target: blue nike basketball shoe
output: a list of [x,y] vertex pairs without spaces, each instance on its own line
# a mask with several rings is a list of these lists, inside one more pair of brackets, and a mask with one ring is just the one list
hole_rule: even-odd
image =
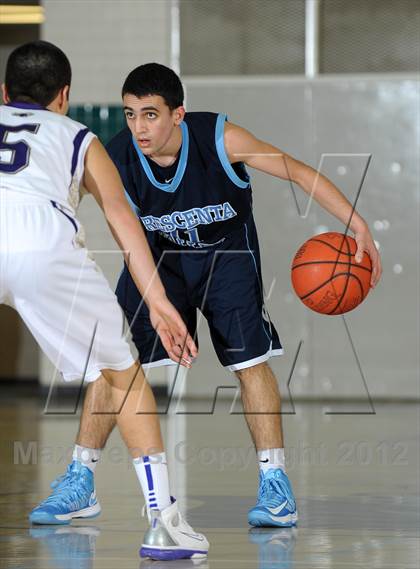
[[251,509],[248,513],[248,518],[249,524],[253,526],[276,527],[290,527],[296,525],[298,517],[295,500],[289,479],[282,469],[270,469],[266,472],[260,471],[260,476],[259,491],[256,506]]
[[90,469],[84,466],[79,461],[75,460],[67,467],[66,473],[55,480],[51,485],[53,491],[50,496],[33,509],[29,517],[29,521],[33,524],[69,524],[73,518],[92,518],[98,516],[101,510],[100,504],[97,500],[94,483],[94,476]]

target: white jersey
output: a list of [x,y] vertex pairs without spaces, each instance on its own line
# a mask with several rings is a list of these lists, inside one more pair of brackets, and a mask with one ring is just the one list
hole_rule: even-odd
[[85,153],[94,136],[84,125],[58,113],[52,112],[36,104],[17,102],[0,106],[0,191],[9,190],[34,195],[56,203],[69,210],[74,214],[80,200],[80,185],[83,175]]
[[16,309],[42,349],[67,381],[84,378],[88,382],[98,379],[103,369],[126,370],[134,363],[127,341],[121,334],[124,328],[124,316],[115,296],[102,273],[90,257],[80,238],[80,225],[73,215],[79,199],[79,185],[83,175],[85,153],[94,136],[85,126],[66,117],[34,105],[18,104],[0,106],[0,304],[5,303]]

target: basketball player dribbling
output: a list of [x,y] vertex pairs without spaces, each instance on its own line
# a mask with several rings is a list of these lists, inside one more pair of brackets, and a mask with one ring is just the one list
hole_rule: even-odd
[[[124,317],[116,298],[96,264],[90,259],[81,239],[81,227],[75,216],[81,182],[94,197],[103,210],[108,223],[129,264],[132,277],[141,292],[150,311],[151,319],[169,357],[189,367],[197,350],[179,314],[167,298],[144,234],[126,199],[118,172],[98,139],[82,125],[66,117],[71,76],[70,62],[62,51],[48,42],[32,42],[13,50],[7,63],[3,98],[6,104],[0,107],[0,175],[0,302],[9,304],[17,310],[42,349],[68,381],[84,378],[88,382],[100,381],[108,384],[113,405],[118,409],[117,422],[123,439],[133,458],[150,506],[148,514],[151,525],[144,539],[141,555],[161,559],[206,557],[209,545],[204,535],[195,533],[179,512],[176,500],[170,497],[167,467],[164,459],[155,468],[161,485],[166,484],[167,503],[163,509],[152,508],[148,482],[154,475],[146,457],[151,453],[165,457],[154,397],[140,366],[132,357],[127,341],[121,337]],[[30,522],[44,524],[67,524],[74,517],[87,518],[99,515],[100,507],[94,491],[93,472],[79,461],[74,461],[65,474],[55,482],[53,495],[31,513]]]
[[[251,184],[245,165],[282,179],[292,180],[329,212],[353,231],[358,247],[355,261],[360,262],[364,250],[371,256],[373,267],[371,286],[375,287],[381,276],[380,258],[367,224],[337,188],[326,177],[271,145],[256,138],[246,130],[227,121],[226,115],[206,112],[186,113],[183,104],[183,89],[179,77],[167,67],[152,63],[135,68],[128,76],[121,91],[127,127],[110,142],[107,149],[121,176],[130,204],[144,228],[168,296],[183,317],[192,336],[196,336],[196,312],[198,307],[207,319],[214,348],[222,365],[236,375],[239,380],[246,420],[257,452],[259,468],[259,490],[256,506],[249,511],[248,520],[251,525],[289,527],[297,523],[297,508],[285,466],[278,383],[268,364],[269,359],[284,352],[278,336],[264,305],[258,240],[252,212]],[[149,314],[126,266],[118,282],[117,297],[127,317],[144,368],[172,364],[161,344],[156,342]],[[92,415],[89,411],[94,401],[102,401],[105,407],[110,395],[107,382],[97,382],[88,388],[73,460],[82,460],[84,466],[93,470],[115,422],[113,417]],[[160,493],[159,479],[155,476],[153,483],[158,509],[166,507],[167,495]],[[156,468],[160,463],[159,455],[147,458]]]

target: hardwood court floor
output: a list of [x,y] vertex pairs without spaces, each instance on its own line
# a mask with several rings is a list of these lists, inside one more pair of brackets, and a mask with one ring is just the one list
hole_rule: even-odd
[[[246,568],[264,569],[419,568],[419,410],[416,404],[378,404],[374,415],[325,415],[325,408],[320,403],[296,404],[296,414],[284,416],[290,475],[298,501],[300,518],[298,528],[249,530],[245,514],[255,501],[257,470],[243,416],[229,414],[220,405],[215,415],[162,416],[165,438],[171,449],[171,470],[173,489],[194,528],[206,533],[211,543],[209,558],[203,562],[141,562],[137,551],[147,523],[140,513],[142,503],[133,469],[116,432],[112,436],[97,469],[97,491],[103,508],[101,516],[89,522],[75,522],[72,526],[52,527],[30,527],[26,518],[30,509],[48,493],[49,483],[65,469],[77,427],[77,416],[45,416],[36,398],[15,395],[3,397],[0,406],[0,460],[1,464],[0,509],[0,568],[45,569],[49,568],[114,569],[159,567],[217,569]],[[333,404],[332,411],[356,410],[355,405]],[[194,405],[195,411],[206,410],[208,404],[201,402]]]

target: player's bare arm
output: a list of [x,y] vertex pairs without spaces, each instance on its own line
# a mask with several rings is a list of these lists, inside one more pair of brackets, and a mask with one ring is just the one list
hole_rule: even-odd
[[94,197],[104,212],[106,219],[115,238],[123,253],[131,274],[136,285],[149,308],[151,321],[171,359],[177,362],[182,357],[183,366],[190,367],[191,356],[196,357],[198,352],[194,342],[188,333],[184,323],[176,310],[167,298],[152,255],[142,228],[126,200],[121,180],[115,167],[99,140],[94,139],[86,152],[84,182],[86,188]]
[[307,194],[312,196],[323,208],[347,225],[350,219],[349,228],[354,234],[358,248],[355,261],[360,262],[365,250],[370,255],[373,268],[372,272],[371,287],[375,287],[379,281],[382,273],[381,260],[366,221],[354,210],[351,204],[334,184],[322,174],[306,164],[296,159],[270,144],[260,140],[247,130],[231,123],[227,122],[225,126],[225,132],[224,139],[226,151],[230,162],[243,162],[248,166],[279,178],[292,181],[301,187]]

